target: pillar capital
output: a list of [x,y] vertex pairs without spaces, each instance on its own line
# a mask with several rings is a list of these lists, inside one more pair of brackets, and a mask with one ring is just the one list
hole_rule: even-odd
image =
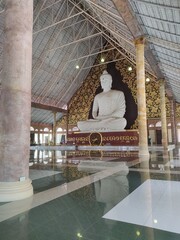
[[161,78],[163,79],[159,79],[160,84],[161,83],[165,83],[165,79]]
[[137,38],[134,40],[134,43],[135,45],[144,44],[146,43],[146,40],[144,36],[141,36]]

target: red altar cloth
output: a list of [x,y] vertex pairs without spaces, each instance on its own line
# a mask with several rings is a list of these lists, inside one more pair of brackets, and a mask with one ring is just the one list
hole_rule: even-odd
[[137,146],[139,142],[139,135],[137,130],[124,130],[126,131],[116,132],[79,132],[69,133],[68,136],[67,140],[67,144],[72,145],[76,145],[78,146],[83,145],[102,146],[106,146],[104,145],[111,146]]

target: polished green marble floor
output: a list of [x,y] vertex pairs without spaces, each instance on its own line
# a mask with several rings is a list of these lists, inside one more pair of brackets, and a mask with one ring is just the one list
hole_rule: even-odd
[[[17,214],[3,218],[0,223],[0,240],[10,240],[14,239],[19,240],[78,240],[82,239],[87,240],[133,240],[137,239],[142,240],[180,240],[180,223],[179,219],[180,207],[178,206],[180,201],[180,187],[173,192],[171,183],[180,183],[180,160],[179,149],[167,153],[159,152],[152,152],[150,155],[150,160],[139,160],[137,153],[122,153],[119,158],[118,153],[106,154],[100,156],[94,152],[92,157],[84,155],[80,158],[79,153],[71,153],[69,158],[67,153],[51,152],[41,153],[36,153],[35,156],[31,154],[30,165],[30,177],[32,175],[34,179],[32,182],[35,194],[30,202],[25,200],[20,203],[29,206]],[[167,224],[175,226],[173,229],[166,226],[166,230],[155,227],[146,226],[146,223],[139,224],[130,222],[132,217],[136,220],[136,216],[132,215],[133,206],[137,206],[137,220],[141,221],[141,217],[147,209],[142,209],[143,201],[148,204],[148,211],[153,213],[156,208],[158,218],[156,220],[162,223],[166,223],[169,217],[174,220]],[[126,201],[125,215],[127,213],[127,221],[116,220],[104,218],[105,214],[110,212],[116,206]],[[131,196],[139,189],[150,180],[157,180],[157,184],[153,185],[151,184],[149,189],[146,188],[148,194],[138,196],[132,200]],[[20,208],[20,204],[5,203],[0,206],[0,215],[16,208]],[[162,209],[168,207],[165,196],[172,201],[171,207],[168,213]],[[167,191],[160,188],[162,182],[168,183]],[[157,207],[160,208],[162,202],[166,203],[159,213]],[[121,212],[115,209],[115,213],[121,218]],[[153,192],[155,192],[155,196],[153,198]],[[64,191],[62,195],[60,191]],[[131,203],[128,207],[128,202]]]

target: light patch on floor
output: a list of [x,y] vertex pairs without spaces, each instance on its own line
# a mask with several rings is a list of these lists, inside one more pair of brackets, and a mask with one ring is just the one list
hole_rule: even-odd
[[21,200],[3,204],[0,208],[0,222],[4,221],[10,218],[22,213],[39,206],[46,203],[77,190],[90,184],[95,182],[113,175],[113,174],[120,173],[125,170],[124,169],[124,165],[123,167],[122,164],[118,164],[120,165],[112,168],[109,168],[100,172],[75,180],[71,182],[65,183],[59,186],[40,192],[33,195],[33,196],[26,199]]
[[104,218],[119,221],[140,225],[180,234],[180,182],[173,181],[157,180],[147,180],[127,197],[125,198],[113,208],[102,217]]
[[52,176],[56,174],[57,174],[61,173],[59,171],[43,170],[38,170],[30,169],[29,171],[29,175],[31,180],[34,180],[46,177]]

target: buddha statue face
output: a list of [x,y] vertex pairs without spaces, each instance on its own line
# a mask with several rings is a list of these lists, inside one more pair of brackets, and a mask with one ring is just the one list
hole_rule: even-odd
[[100,77],[101,86],[104,91],[107,91],[111,89],[112,83],[112,78],[110,74],[108,74],[106,70],[105,70],[101,76]]

